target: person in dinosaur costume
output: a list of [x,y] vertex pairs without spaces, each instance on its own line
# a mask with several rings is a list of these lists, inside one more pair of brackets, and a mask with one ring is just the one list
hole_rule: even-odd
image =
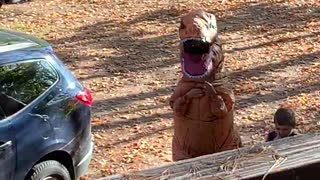
[[218,40],[217,26],[215,16],[202,10],[196,10],[184,15],[181,19],[181,24],[179,29],[180,45],[180,54],[182,73],[182,77],[179,81],[176,88],[170,99],[170,105],[173,111],[174,117],[174,132],[172,148],[173,160],[176,161],[200,156],[237,148],[242,146],[240,137],[234,125],[234,108],[235,100],[233,90],[228,86],[226,77],[223,70],[224,62],[224,58],[221,45]]

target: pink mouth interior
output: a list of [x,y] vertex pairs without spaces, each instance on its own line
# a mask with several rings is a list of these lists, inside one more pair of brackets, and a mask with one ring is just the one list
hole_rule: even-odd
[[204,58],[206,54],[195,54],[187,53],[183,52],[182,57],[184,61],[182,65],[183,65],[184,69],[185,72],[192,76],[199,76],[203,75],[209,70],[210,60],[211,59],[205,58]]

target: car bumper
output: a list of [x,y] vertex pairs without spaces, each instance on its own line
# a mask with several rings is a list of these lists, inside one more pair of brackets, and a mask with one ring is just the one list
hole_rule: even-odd
[[75,169],[75,173],[76,179],[85,174],[89,166],[90,162],[92,158],[94,143],[92,141],[90,143],[89,142],[90,148],[88,152],[76,166]]

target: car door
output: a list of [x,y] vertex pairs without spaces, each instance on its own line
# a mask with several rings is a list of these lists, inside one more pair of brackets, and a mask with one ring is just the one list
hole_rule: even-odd
[[20,180],[25,178],[25,176],[36,162],[45,155],[46,152],[52,144],[56,143],[54,136],[54,128],[49,120],[51,115],[45,111],[41,111],[36,107],[41,107],[54,96],[53,87],[58,80],[57,74],[55,72],[47,61],[43,59],[34,59],[14,63],[4,64],[0,70],[0,105],[3,106],[4,114],[8,117],[12,117],[12,131],[14,134],[16,145],[16,167],[15,178]]
[[14,172],[16,164],[16,154],[14,142],[15,142],[14,137],[12,133],[11,125],[9,120],[1,119],[1,116],[0,119],[0,179],[3,180],[12,180],[14,177],[15,172]]

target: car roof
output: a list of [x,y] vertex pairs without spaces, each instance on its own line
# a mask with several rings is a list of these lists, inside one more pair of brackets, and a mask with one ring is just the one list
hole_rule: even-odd
[[28,56],[29,59],[32,54],[35,55],[36,51],[42,53],[46,50],[52,51],[52,49],[51,45],[47,42],[43,40],[27,34],[13,31],[10,30],[0,29],[0,64],[4,61],[9,61],[9,59],[11,59],[10,61],[16,61],[20,59],[25,56]]

